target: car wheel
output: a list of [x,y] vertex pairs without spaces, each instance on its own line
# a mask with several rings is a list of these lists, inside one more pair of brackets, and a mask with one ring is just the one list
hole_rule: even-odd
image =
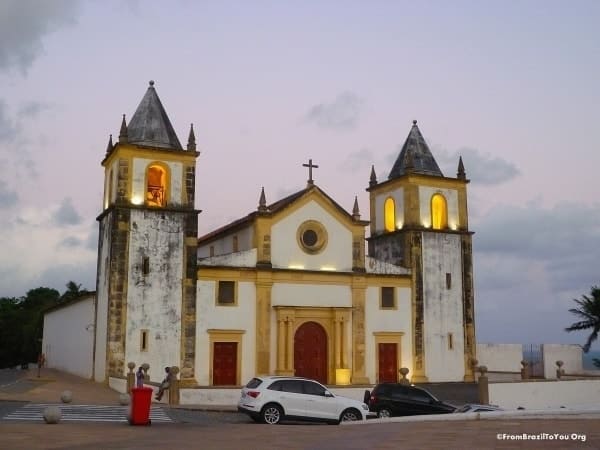
[[353,408],[350,408],[343,411],[340,418],[340,422],[361,420],[363,418],[362,417],[359,411]]
[[377,412],[379,413],[377,414],[379,418],[387,418],[391,417],[391,413],[390,410],[384,408]]
[[261,414],[261,418],[264,423],[272,425],[277,424],[280,422],[283,416],[283,411],[278,405],[274,404],[269,404],[262,408]]

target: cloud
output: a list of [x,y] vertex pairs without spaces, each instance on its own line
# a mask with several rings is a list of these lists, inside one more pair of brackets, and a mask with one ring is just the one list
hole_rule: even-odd
[[346,156],[345,160],[337,167],[341,170],[355,172],[360,170],[365,172],[365,176],[369,176],[370,172],[369,172],[371,164],[373,164],[375,157],[372,151],[366,148],[363,148],[355,152],[350,153]]
[[305,116],[305,120],[314,124],[321,128],[337,130],[348,130],[356,128],[360,114],[365,102],[355,94],[351,92],[344,92],[339,95],[330,103],[321,103],[311,107]]
[[80,3],[75,0],[57,0],[47,1],[25,0],[1,0],[0,5],[0,71],[16,68],[24,75],[44,49],[42,41],[44,36],[61,28],[74,23],[78,13]]
[[2,209],[14,206],[17,202],[18,198],[16,191],[9,189],[7,184],[4,181],[0,180],[0,209]]
[[590,286],[600,283],[600,275],[597,262],[597,250],[600,246],[600,205],[563,203],[548,209],[534,203],[523,207],[499,205],[495,207],[472,226],[476,233],[473,238],[475,287],[478,337],[486,342],[506,342],[508,329],[513,342],[532,343],[551,340],[555,342],[583,342],[581,334],[567,334],[562,330],[574,320],[567,310],[573,306],[572,300],[589,291]]
[[42,112],[50,109],[50,105],[46,103],[34,101],[29,101],[21,106],[17,114],[18,118],[34,118],[38,116]]
[[58,246],[68,248],[75,248],[80,246],[84,243],[83,242],[82,240],[78,238],[73,236],[70,236],[63,239],[63,240],[59,242]]
[[68,197],[64,198],[59,207],[52,216],[54,223],[60,226],[71,225],[76,225],[81,224],[82,218],[76,210],[73,205],[71,198]]
[[7,110],[5,101],[0,100],[0,142],[11,142],[17,137],[18,133],[18,127],[14,122],[9,116]]
[[434,152],[437,161],[446,176],[455,177],[458,165],[459,157],[462,156],[467,176],[473,183],[477,183],[481,185],[496,185],[508,181],[517,177],[520,173],[515,164],[498,157],[493,157],[488,154],[484,154],[475,149],[469,148],[462,148],[452,153],[438,149]]

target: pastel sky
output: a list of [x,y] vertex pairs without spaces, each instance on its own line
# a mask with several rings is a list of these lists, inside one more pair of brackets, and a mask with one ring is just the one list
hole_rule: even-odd
[[117,136],[123,112],[130,118],[152,79],[181,141],[185,142],[190,123],[194,123],[200,155],[197,166],[196,207],[200,210],[200,235],[256,209],[262,185],[269,203],[305,186],[308,172],[301,165],[311,157],[320,167],[313,172],[316,183],[349,211],[357,194],[363,218],[368,218],[368,178],[373,163],[380,180],[386,178],[415,118],[445,176],[455,176],[459,154],[463,157],[469,184],[470,227],[474,232],[476,327],[478,342],[527,343],[583,343],[587,334],[566,334],[563,329],[575,320],[568,312],[573,302],[600,281],[600,212],[598,170],[600,163],[600,2],[596,1],[322,1],[64,1],[1,0],[0,15],[0,296],[20,296],[33,287],[48,286],[63,290],[69,279],[95,290],[97,223],[103,188],[102,160],[110,133]]

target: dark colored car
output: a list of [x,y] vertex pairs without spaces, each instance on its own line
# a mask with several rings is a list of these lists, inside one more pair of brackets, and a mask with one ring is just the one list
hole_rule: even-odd
[[[370,411],[377,413],[378,417],[404,416],[430,414],[435,414],[452,413],[456,410],[455,406],[443,402],[434,397],[433,395],[424,389],[414,386],[395,383],[380,383],[370,392],[368,404]],[[366,399],[368,391],[365,391],[365,399]]]

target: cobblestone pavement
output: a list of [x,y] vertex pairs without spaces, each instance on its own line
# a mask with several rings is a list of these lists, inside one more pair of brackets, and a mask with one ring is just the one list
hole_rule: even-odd
[[[398,449],[594,449],[600,448],[600,420],[486,420],[463,422],[427,422],[372,424],[344,426],[294,425],[282,425],[236,424],[226,423],[201,425],[183,424],[155,424],[138,428],[122,424],[86,424],[62,423],[55,425],[18,423],[12,424],[0,423],[1,448],[10,449],[162,449],[187,448],[248,450],[279,449],[309,450]],[[524,434],[538,438],[524,441],[510,438]],[[499,439],[497,435],[504,435],[504,439]]]

